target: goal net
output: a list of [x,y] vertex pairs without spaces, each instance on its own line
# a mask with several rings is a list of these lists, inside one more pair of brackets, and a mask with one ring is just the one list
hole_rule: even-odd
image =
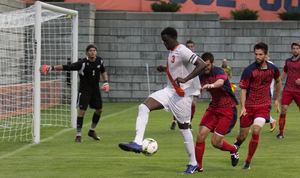
[[[74,122],[76,115],[75,102],[77,93],[71,90],[77,90],[75,74],[68,71],[53,71],[46,76],[38,71],[41,65],[66,65],[77,58],[77,43],[73,35],[77,34],[78,23],[73,23],[78,20],[77,11],[69,10],[40,2],[36,2],[34,6],[16,11],[0,14],[0,140],[5,141],[27,141],[40,142],[40,126],[59,126],[66,127],[75,126],[72,122],[72,117]],[[75,96],[71,95],[75,93]]]

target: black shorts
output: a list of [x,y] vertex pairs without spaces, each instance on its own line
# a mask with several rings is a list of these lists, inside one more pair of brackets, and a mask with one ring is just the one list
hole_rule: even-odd
[[100,91],[98,92],[91,93],[87,92],[79,92],[78,95],[77,101],[76,108],[82,110],[86,110],[89,104],[90,108],[97,109],[102,109],[102,100]]

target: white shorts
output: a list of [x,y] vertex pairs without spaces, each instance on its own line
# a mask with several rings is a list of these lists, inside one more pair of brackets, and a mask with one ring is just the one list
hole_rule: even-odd
[[185,123],[190,123],[191,113],[191,107],[193,99],[193,95],[183,97],[179,97],[177,93],[173,91],[166,87],[166,88],[160,90],[151,94],[149,97],[153,98],[164,106],[164,110],[173,114],[178,122],[182,124]]

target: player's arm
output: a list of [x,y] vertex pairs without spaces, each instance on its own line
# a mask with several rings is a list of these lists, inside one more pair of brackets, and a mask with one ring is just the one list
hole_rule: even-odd
[[280,81],[282,81],[286,76],[287,74],[284,70],[280,76]]
[[246,111],[245,107],[246,95],[247,90],[243,88],[241,88],[240,95],[241,110],[240,117],[243,115],[244,116],[247,114]]
[[220,79],[216,80],[214,83],[210,84],[205,84],[203,87],[203,89],[215,88],[219,88],[223,86],[224,82],[224,79]]
[[196,67],[194,69],[187,77],[183,78],[179,77],[174,80],[178,85],[179,87],[180,85],[180,83],[185,83],[191,79],[192,79],[200,74],[207,66],[206,63],[200,58],[198,56],[194,64]]
[[63,70],[63,66],[61,65],[56,66],[52,66],[42,65],[39,70],[41,71],[39,72],[44,72],[44,75],[48,75],[46,74],[50,73],[51,70]]
[[278,113],[280,113],[279,103],[281,90],[281,79],[280,81],[281,77],[279,77],[275,80],[276,86],[276,97],[275,106]]
[[229,67],[229,73],[228,74],[230,80],[232,77],[231,67],[230,69]]
[[162,72],[166,72],[167,70],[167,68],[163,66],[158,66],[155,70],[155,71]]
[[42,65],[40,68],[40,72],[44,72],[45,74],[43,75],[47,75],[47,74],[51,72],[49,71],[56,70],[79,70],[82,66],[82,61],[78,61],[78,62],[73,63],[69,65],[58,65],[54,66]]

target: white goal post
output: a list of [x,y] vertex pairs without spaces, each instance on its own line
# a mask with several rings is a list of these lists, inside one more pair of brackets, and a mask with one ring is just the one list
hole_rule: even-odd
[[0,14],[0,141],[31,141],[35,143],[40,142],[40,134],[41,126],[53,126],[70,127],[75,128],[77,115],[76,103],[77,87],[77,72],[73,71],[52,71],[46,76],[39,71],[41,65],[66,65],[69,57],[73,63],[78,60],[78,12],[76,11],[37,1],[33,6],[19,10]]
[[[34,127],[33,142],[37,144],[40,140],[40,109],[41,97],[40,99],[41,93],[41,85],[40,74],[39,69],[41,65],[41,33],[42,13],[42,9],[45,9],[65,14],[69,14],[73,16],[73,50],[72,59],[74,62],[77,60],[78,56],[78,11],[71,10],[69,9],[63,8],[48,4],[37,1],[35,4],[35,28],[36,50],[36,56],[35,67],[34,72],[35,70],[34,89],[35,93],[34,94]],[[75,107],[76,105],[76,100],[72,98],[71,105],[71,118],[72,122],[71,124],[74,129],[76,126],[76,117],[77,115]],[[74,71],[72,78],[72,96],[76,96],[77,91],[73,88],[77,89],[77,76]]]

